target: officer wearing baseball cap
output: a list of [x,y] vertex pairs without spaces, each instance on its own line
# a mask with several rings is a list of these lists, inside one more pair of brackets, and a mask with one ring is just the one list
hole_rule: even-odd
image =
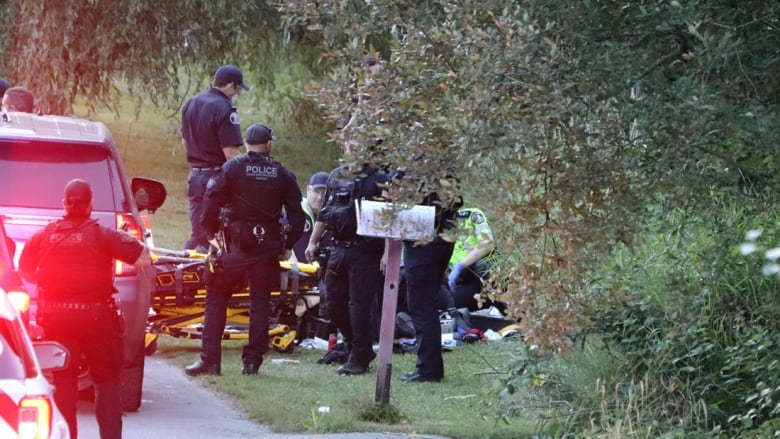
[[92,217],[92,190],[89,182],[76,178],[66,184],[62,201],[65,212],[64,218],[50,223],[35,233],[27,242],[20,257],[19,268],[26,280],[37,284],[39,298],[38,319],[48,338],[60,342],[70,353],[67,368],[54,372],[55,400],[68,424],[71,438],[77,437],[77,411],[80,358],[84,357],[89,368],[89,374],[95,385],[95,409],[101,439],[120,439],[122,435],[122,413],[120,397],[120,377],[122,354],[123,321],[113,297],[116,290],[114,283],[114,259],[133,264],[144,254],[144,244],[130,234],[100,224]]
[[306,215],[306,220],[303,233],[294,247],[294,254],[297,261],[304,262],[306,261],[305,251],[317,216],[323,204],[325,192],[329,175],[328,172],[321,171],[312,175],[307,186],[306,196],[302,201],[301,205]]
[[199,249],[203,251],[208,247],[207,237],[199,223],[203,210],[203,199],[208,181],[219,169],[224,162],[239,155],[239,149],[242,144],[242,136],[239,117],[234,102],[241,90],[250,89],[243,81],[243,72],[236,66],[229,63],[218,68],[213,77],[211,88],[196,95],[185,104],[182,110],[182,136],[191,170],[188,177],[189,217],[191,224],[191,233],[184,245],[184,249]]
[[[221,342],[226,320],[228,302],[236,284],[249,278],[250,310],[249,339],[242,353],[243,375],[256,375],[269,346],[270,295],[273,287],[278,284],[281,274],[279,261],[290,259],[293,246],[303,231],[305,215],[301,207],[301,193],[294,175],[283,165],[271,157],[272,141],[276,139],[271,129],[263,124],[254,124],[246,130],[245,141],[247,152],[226,162],[208,185],[201,224],[205,232],[212,238],[219,232],[223,239],[210,241],[216,248],[225,243],[220,260],[222,270],[217,272],[212,282],[207,286],[204,324],[200,359],[186,369],[186,373],[193,376],[204,374],[218,375],[221,371]],[[288,229],[284,234],[280,220],[284,209],[287,217]]]

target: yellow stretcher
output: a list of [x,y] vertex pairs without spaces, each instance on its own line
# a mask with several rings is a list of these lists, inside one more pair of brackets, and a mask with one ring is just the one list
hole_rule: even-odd
[[[205,271],[210,269],[206,254],[189,251],[178,251],[154,248],[152,252],[153,264],[156,271],[155,293],[152,298],[146,336],[146,355],[156,352],[158,335],[165,334],[179,338],[201,339],[205,309],[205,285],[203,281]],[[271,347],[282,354],[292,352],[299,341],[323,321],[317,317],[319,298],[317,275],[318,265],[281,261],[282,272],[279,285],[271,294],[271,313],[269,334]],[[229,301],[225,331],[223,335],[223,340],[240,340],[248,338],[249,311],[249,299],[248,286],[244,285],[236,290]]]

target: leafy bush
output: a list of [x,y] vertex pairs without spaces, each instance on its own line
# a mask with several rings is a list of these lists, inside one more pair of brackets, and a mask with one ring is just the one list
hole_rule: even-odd
[[[613,299],[595,315],[586,331],[590,340],[579,347],[577,368],[556,367],[553,392],[574,408],[562,413],[569,418],[569,430],[586,430],[591,434],[621,431],[648,437],[664,434],[724,434],[729,436],[755,428],[777,419],[780,409],[780,311],[776,279],[761,275],[762,260],[749,260],[735,254],[734,249],[754,222],[777,223],[776,218],[768,219],[753,211],[743,209],[724,212],[724,216],[688,221],[689,227],[670,233],[663,221],[655,221],[644,236],[643,244],[632,253],[626,248],[617,249],[611,263],[592,276],[590,294],[602,301],[606,297]],[[598,374],[575,386],[597,357]],[[600,355],[582,360],[586,350],[598,350]]]

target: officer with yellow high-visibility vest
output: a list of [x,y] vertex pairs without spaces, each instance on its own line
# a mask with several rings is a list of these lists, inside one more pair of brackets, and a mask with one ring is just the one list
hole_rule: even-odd
[[449,288],[454,300],[455,308],[467,308],[471,311],[479,309],[478,299],[483,287],[484,282],[489,278],[490,272],[495,259],[493,232],[483,212],[477,208],[470,207],[459,209],[457,214],[458,230],[458,236],[453,253],[450,259],[450,272],[447,279]]

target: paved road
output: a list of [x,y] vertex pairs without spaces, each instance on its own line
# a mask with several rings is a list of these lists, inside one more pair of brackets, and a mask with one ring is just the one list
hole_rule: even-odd
[[[254,438],[287,439],[321,438],[334,439],[338,438],[353,439],[397,439],[404,438],[427,439],[446,439],[435,436],[397,434],[391,433],[311,434],[274,434],[266,427],[253,421],[216,394],[202,388],[184,375],[183,371],[170,365],[159,358],[147,357],[145,366],[144,397],[141,409],[137,412],[125,414],[123,425],[123,437],[127,439],[148,438],[183,439],[237,439]],[[99,436],[92,403],[81,401],[79,408],[79,439],[97,439]]]

